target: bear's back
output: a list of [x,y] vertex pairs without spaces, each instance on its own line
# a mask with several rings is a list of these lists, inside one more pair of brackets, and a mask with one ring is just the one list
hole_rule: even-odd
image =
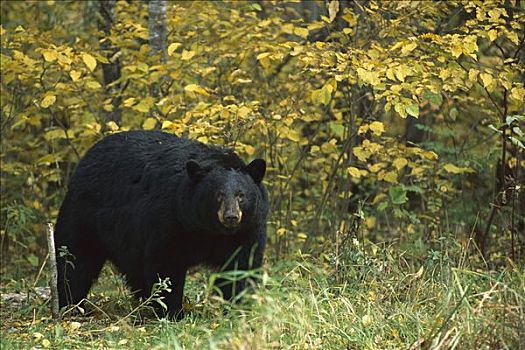
[[113,134],[106,137],[93,146],[87,153],[79,165],[79,168],[84,163],[105,163],[109,167],[122,161],[131,162],[135,161],[144,164],[155,164],[165,160],[164,166],[168,166],[177,171],[184,170],[187,160],[194,160],[206,167],[218,167],[240,169],[246,164],[234,153],[232,149],[215,145],[209,145],[193,140],[179,137],[175,135],[160,131],[130,131]]
[[79,163],[68,188],[74,192],[79,191],[95,200],[99,200],[116,195],[125,187],[130,191],[138,191],[144,193],[162,191],[162,187],[179,183],[186,175],[186,163],[190,160],[195,160],[204,168],[209,170],[218,168],[231,169],[242,169],[246,165],[231,149],[214,145],[209,145],[193,140],[160,131],[128,131],[110,135],[98,142],[90,149]]

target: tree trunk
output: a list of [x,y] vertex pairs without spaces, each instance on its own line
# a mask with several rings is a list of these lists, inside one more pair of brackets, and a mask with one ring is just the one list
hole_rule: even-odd
[[120,91],[121,87],[120,84],[109,85],[117,80],[121,78],[121,66],[119,58],[119,49],[115,47],[109,38],[113,24],[115,20],[115,14],[116,0],[107,0],[103,1],[99,1],[99,11],[100,15],[98,25],[99,29],[103,34],[104,36],[101,41],[101,48],[109,62],[106,64],[102,64],[104,85],[107,94],[112,100],[112,111],[104,111],[106,122],[113,121],[119,124],[121,120],[121,112],[120,108],[121,96],[117,95]]
[[[158,60],[162,64],[166,63],[167,59],[167,52],[166,15],[166,0],[150,0],[148,9],[149,19],[149,33],[150,55],[153,56],[158,56]],[[160,83],[152,84],[151,88],[151,92],[154,97],[157,97],[161,95],[161,86],[164,79],[161,79]]]
[[167,39],[166,34],[166,0],[149,0],[149,35],[151,54],[152,56],[159,55],[159,59],[161,63],[166,63],[167,58],[166,53],[166,43]]

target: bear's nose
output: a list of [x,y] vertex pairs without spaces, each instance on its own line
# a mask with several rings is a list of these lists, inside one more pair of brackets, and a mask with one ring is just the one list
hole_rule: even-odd
[[224,225],[228,227],[232,227],[237,226],[240,220],[240,217],[237,215],[226,215],[224,218]]

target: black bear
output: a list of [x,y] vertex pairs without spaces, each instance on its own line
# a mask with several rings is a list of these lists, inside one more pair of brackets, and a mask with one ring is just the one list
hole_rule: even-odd
[[[262,182],[266,169],[265,161],[257,158],[247,165],[230,149],[206,144],[158,131],[130,131],[109,135],[93,146],[79,163],[70,183],[59,213],[55,233],[55,245],[63,254],[57,254],[59,307],[79,303],[87,294],[92,284],[96,280],[105,261],[110,260],[125,277],[128,285],[141,297],[149,296],[153,285],[161,278],[170,278],[172,292],[163,294],[168,316],[181,318],[184,282],[187,269],[198,264],[205,264],[220,268],[224,271],[247,270],[261,267],[266,239],[266,224],[268,209],[268,194]],[[231,282],[221,280],[216,282],[225,299],[230,299],[244,289],[247,280]]]

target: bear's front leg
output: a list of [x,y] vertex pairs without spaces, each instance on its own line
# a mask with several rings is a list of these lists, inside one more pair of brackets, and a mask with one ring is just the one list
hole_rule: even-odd
[[166,309],[160,304],[155,305],[155,308],[159,314],[173,319],[180,320],[184,317],[183,304],[182,305],[186,271],[186,269],[176,268],[170,271],[165,268],[162,268],[157,265],[151,265],[145,271],[150,289],[153,293],[153,286],[161,280],[168,278],[170,282],[169,287],[170,291],[166,290],[157,291],[159,297],[161,297],[161,301],[166,305]]
[[229,258],[229,262],[224,266],[221,272],[232,273],[228,278],[219,278],[215,281],[215,285],[221,290],[224,299],[234,301],[239,294],[246,288],[246,284],[254,280],[249,276],[245,275],[250,274],[249,270],[261,268],[265,243],[265,236],[263,236],[258,241],[243,245]]

